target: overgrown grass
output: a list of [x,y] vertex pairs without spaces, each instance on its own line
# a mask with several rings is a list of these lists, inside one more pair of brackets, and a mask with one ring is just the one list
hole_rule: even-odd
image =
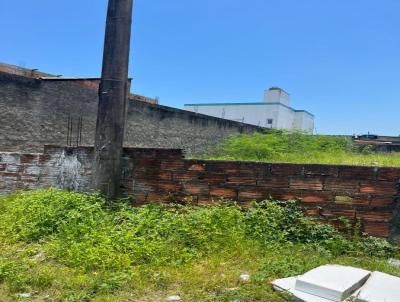
[[[184,301],[253,301],[278,302],[291,300],[274,292],[268,283],[275,278],[299,274],[319,265],[329,263],[348,264],[372,270],[379,270],[400,276],[400,271],[388,265],[386,259],[397,254],[397,248],[382,240],[357,234],[347,237],[340,234],[331,227],[305,217],[295,203],[263,202],[245,210],[226,202],[213,207],[171,204],[167,205],[151,204],[136,209],[125,205],[110,205],[100,196],[50,190],[20,193],[0,199],[0,301],[18,301],[20,293],[31,293],[30,301],[165,301],[168,295],[179,294]],[[250,282],[242,282],[239,277],[243,272],[251,275]]]
[[225,141],[215,150],[203,157],[209,159],[234,160],[244,160],[274,162],[301,163],[333,164],[350,165],[377,166],[400,166],[400,153],[376,153],[372,146],[357,147],[352,143],[351,139],[341,136],[308,135],[300,132],[275,131],[270,133],[257,133],[250,135],[245,134],[230,137]]

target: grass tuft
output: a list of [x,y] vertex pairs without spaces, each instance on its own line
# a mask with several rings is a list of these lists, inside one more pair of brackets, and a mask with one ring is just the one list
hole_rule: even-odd
[[[400,276],[399,271],[387,264],[386,258],[396,256],[397,248],[385,241],[360,234],[344,236],[331,227],[304,216],[295,202],[268,202],[256,203],[248,209],[243,209],[233,204],[224,203],[213,207],[170,204],[149,204],[136,209],[125,205],[111,206],[100,195],[66,192],[51,189],[19,193],[0,199],[0,207],[4,210],[0,214],[0,301],[16,301],[19,293],[31,293],[33,301],[49,300],[54,301],[164,301],[168,295],[180,294],[185,301],[289,301],[284,297],[274,292],[268,283],[273,279],[302,273],[316,266],[327,263],[349,264],[372,270],[377,269]],[[239,277],[243,272],[251,275],[250,282],[242,282]]]

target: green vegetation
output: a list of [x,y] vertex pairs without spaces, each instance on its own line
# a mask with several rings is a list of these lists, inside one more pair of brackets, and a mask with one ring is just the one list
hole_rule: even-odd
[[235,160],[244,160],[274,162],[301,163],[339,164],[348,165],[383,166],[400,166],[400,153],[375,153],[372,146],[357,147],[352,143],[351,139],[341,136],[308,135],[300,132],[275,131],[270,133],[257,133],[250,135],[245,134],[232,137],[228,139],[212,153],[205,156],[208,159]]
[[[212,301],[283,302],[291,299],[274,292],[269,284],[272,279],[302,273],[319,265],[332,263],[352,265],[372,270],[379,270],[400,276],[400,271],[387,264],[386,258],[398,255],[398,250],[385,241],[355,233],[344,236],[335,231],[331,226],[320,224],[304,216],[295,203],[263,202],[244,210],[232,203],[224,201],[218,206],[213,207],[170,204],[166,205],[152,204],[137,208],[132,208],[122,202],[118,206],[109,204],[100,196],[50,190],[14,194],[0,199],[0,301],[24,301],[165,301],[168,295],[179,294],[184,301]],[[251,275],[250,282],[241,281],[239,277],[243,272]],[[19,297],[21,293],[30,293],[29,299]]]

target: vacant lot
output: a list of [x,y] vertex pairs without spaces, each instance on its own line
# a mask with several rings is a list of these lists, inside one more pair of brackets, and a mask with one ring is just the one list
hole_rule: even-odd
[[298,132],[292,132],[277,131],[270,133],[258,133],[251,135],[244,135],[234,136],[228,139],[215,150],[203,157],[209,159],[234,160],[245,160],[271,162],[329,164],[374,166],[400,166],[400,153],[379,153],[375,152],[373,146],[356,147],[349,138],[340,136],[309,135]]
[[[100,196],[48,190],[14,194],[0,199],[0,301],[28,300],[33,301],[165,301],[169,295],[180,295],[183,301],[290,301],[290,297],[283,297],[272,290],[269,282],[275,278],[299,274],[319,265],[327,263],[347,264],[372,270],[379,270],[400,276],[400,271],[386,264],[387,258],[395,256],[398,252],[396,248],[385,241],[348,231],[343,234],[337,233],[332,227],[320,224],[304,216],[295,203],[291,202],[283,204],[278,202],[261,203],[245,210],[227,202],[222,202],[220,206],[208,207],[172,204],[166,205],[147,205],[140,208],[132,208],[122,203],[117,206],[109,204]],[[240,274],[250,274],[250,281],[244,281],[240,279]]]

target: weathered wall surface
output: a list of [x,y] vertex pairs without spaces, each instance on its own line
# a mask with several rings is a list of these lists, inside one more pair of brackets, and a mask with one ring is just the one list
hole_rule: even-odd
[[[246,206],[252,201],[269,199],[286,200],[298,199],[309,215],[314,216],[333,224],[338,224],[338,217],[344,217],[354,222],[358,220],[362,222],[363,230],[371,235],[396,238],[400,235],[399,220],[399,193],[400,168],[353,167],[347,166],[275,164],[247,162],[184,160],[181,150],[165,149],[148,149],[132,148],[124,150],[124,165],[121,185],[126,194],[133,197],[136,203],[190,200],[202,204],[211,204],[222,197],[238,201],[241,205]],[[46,147],[44,154],[0,153],[0,193],[4,194],[19,189],[27,189],[53,187],[85,191],[89,188],[92,160],[92,148],[82,148],[67,149],[56,147]]]
[[231,121],[198,114],[165,106],[149,104],[141,102],[130,102],[128,112],[127,129],[125,137],[126,145],[130,146],[148,148],[181,148],[188,154],[200,154],[219,144],[225,138],[233,134],[246,133],[251,133],[262,130],[261,128],[249,125]]
[[92,148],[82,148],[78,149],[54,147],[47,146],[44,153],[22,153],[0,152],[0,195],[8,194],[18,190],[23,190],[47,188],[52,187],[69,190],[82,191],[88,191],[90,184],[90,180],[92,161]]
[[97,97],[94,91],[77,86],[72,86],[66,82],[50,82],[42,81],[31,78],[0,73],[0,150],[9,151],[41,152],[45,143],[54,143],[62,145],[66,144],[68,117],[70,115],[74,117],[82,115],[84,118],[84,128],[83,143],[90,143],[90,139],[93,128],[93,123],[95,116],[93,98]]
[[132,172],[128,173],[126,186],[130,195],[135,196],[136,202],[162,201],[169,200],[181,200],[187,198],[199,203],[212,203],[219,198],[223,197],[237,201],[243,205],[255,200],[260,201],[270,198],[278,200],[289,200],[298,199],[309,215],[321,218],[333,224],[338,224],[338,217],[344,217],[354,222],[360,220],[364,231],[372,235],[384,237],[399,233],[396,219],[393,214],[398,206],[400,172],[399,168],[354,167],[350,166],[309,165],[293,164],[273,164],[249,162],[223,161],[184,160],[178,152],[174,151],[169,152],[160,150],[138,150],[133,149],[129,155]]
[[[93,145],[98,99],[96,90],[92,86],[69,80],[43,80],[0,72],[0,150],[7,151],[41,152],[45,144],[67,145],[68,118],[71,117],[73,122],[72,137],[72,142],[76,144],[78,118],[83,117],[82,145]],[[129,147],[172,148],[182,148],[189,154],[201,153],[214,146],[229,135],[243,132],[248,133],[260,130],[261,128],[236,122],[206,116],[186,111],[144,102],[140,96],[132,96],[136,98],[130,101],[129,105],[125,141],[125,146]]]

